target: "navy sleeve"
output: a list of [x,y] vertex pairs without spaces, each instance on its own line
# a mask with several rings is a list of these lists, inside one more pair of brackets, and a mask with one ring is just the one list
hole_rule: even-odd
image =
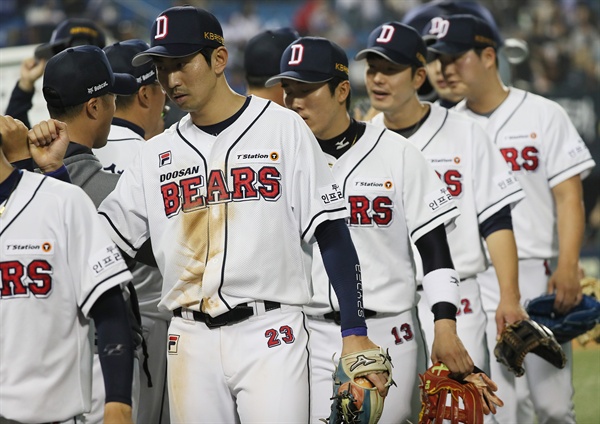
[[19,120],[25,124],[27,128],[31,128],[28,117],[28,112],[33,106],[32,102],[34,91],[28,92],[23,91],[19,86],[18,81],[12,93],[6,109],[5,114]]
[[102,295],[95,303],[91,309],[90,314],[94,320],[97,334],[98,352],[104,378],[105,394],[105,402],[119,402],[132,405],[133,353],[133,343],[126,305],[120,287],[114,287]]
[[348,229],[343,219],[338,219],[331,221],[325,221],[318,226],[315,231],[315,236],[319,246],[325,268],[331,284],[336,294],[340,306],[341,326],[342,331],[360,327],[366,327],[362,302],[362,283],[360,277],[360,269],[358,257]]
[[505,229],[512,230],[513,228],[512,224],[511,207],[507,205],[492,215],[482,223],[479,225],[479,229],[481,236],[485,239],[494,232]]
[[56,179],[70,184],[71,182],[70,176],[68,171],[65,165],[62,165],[61,167],[54,171],[49,172],[44,174],[45,175]]
[[454,268],[448,243],[444,225],[440,225],[418,239],[415,243],[423,262],[423,273],[425,275],[434,270],[442,268]]

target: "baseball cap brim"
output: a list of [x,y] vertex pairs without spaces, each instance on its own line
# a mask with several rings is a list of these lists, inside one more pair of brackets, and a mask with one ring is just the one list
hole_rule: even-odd
[[153,56],[166,57],[185,57],[200,51],[206,46],[202,46],[190,44],[170,44],[168,45],[158,45],[151,48],[134,56],[132,63],[133,66],[139,66],[151,61]]
[[450,43],[440,40],[438,41],[429,46],[428,45],[428,50],[440,55],[455,55],[463,53],[468,51],[474,47],[469,44],[454,43]]
[[270,87],[275,85],[280,82],[284,79],[289,79],[305,83],[317,83],[326,82],[332,79],[334,77],[332,75],[315,72],[305,71],[301,72],[293,71],[286,71],[271,78],[266,81],[265,87]]
[[44,59],[48,60],[53,56],[66,48],[70,39],[71,38],[65,38],[61,39],[58,39],[51,43],[45,43],[37,46],[34,52],[34,56],[39,59]]
[[355,56],[354,60],[360,60],[365,59],[369,53],[373,53],[383,57],[387,60],[396,64],[405,65],[409,65],[413,62],[403,55],[400,54],[381,47],[373,47],[359,51]]
[[132,75],[121,73],[114,73],[114,82],[112,86],[109,91],[114,94],[121,95],[130,95],[135,93],[138,89],[138,85],[136,79]]

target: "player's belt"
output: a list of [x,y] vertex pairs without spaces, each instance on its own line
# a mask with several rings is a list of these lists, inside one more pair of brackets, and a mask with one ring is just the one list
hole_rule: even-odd
[[[336,324],[341,325],[341,316],[339,311],[333,311],[323,315],[323,319],[334,321]],[[366,319],[367,318],[373,317],[377,315],[377,312],[368,309],[364,309],[364,314]]]
[[[205,323],[210,328],[215,328],[244,321],[254,315],[255,315],[255,309],[251,306],[247,304],[240,304],[229,311],[216,317],[213,317],[205,313],[197,311],[188,311],[192,313],[194,321]],[[278,302],[264,301],[265,311],[269,311],[280,308],[281,304]],[[182,308],[178,308],[172,311],[175,317],[183,317]]]

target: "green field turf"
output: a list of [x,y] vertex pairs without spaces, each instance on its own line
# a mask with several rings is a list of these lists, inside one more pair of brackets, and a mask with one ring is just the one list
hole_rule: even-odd
[[574,356],[573,379],[575,391],[574,399],[577,421],[578,424],[600,424],[600,345],[596,344],[589,344],[588,347],[579,347],[574,349]]

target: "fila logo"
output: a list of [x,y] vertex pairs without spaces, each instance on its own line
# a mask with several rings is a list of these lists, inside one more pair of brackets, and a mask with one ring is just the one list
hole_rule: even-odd
[[292,53],[291,56],[290,60],[287,65],[297,65],[301,63],[303,59],[303,56],[304,48],[302,44],[296,44],[291,46]]
[[178,352],[178,343],[180,336],[178,335],[173,334],[169,334],[168,337],[168,353],[171,354],[177,354]]
[[167,151],[160,154],[159,155],[159,167],[161,167],[172,164],[171,163],[171,152],[169,151]]
[[156,21],[157,23],[156,35],[155,35],[154,39],[163,39],[167,36],[168,30],[168,17],[164,15],[163,16],[159,16]]
[[431,20],[431,28],[429,34],[436,35],[438,39],[446,36],[449,28],[449,21],[440,17],[436,17]]
[[391,41],[394,33],[395,32],[395,28],[391,25],[382,25],[382,30],[380,35],[376,40],[377,43],[387,43]]

